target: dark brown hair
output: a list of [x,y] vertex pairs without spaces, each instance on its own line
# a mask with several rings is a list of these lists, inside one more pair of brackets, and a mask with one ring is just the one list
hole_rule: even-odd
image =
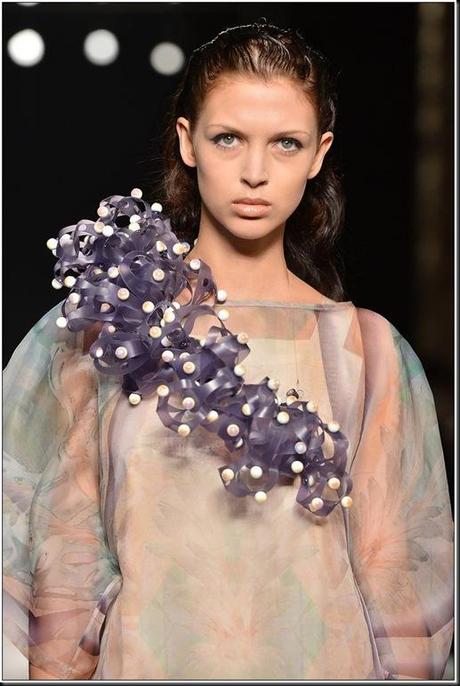
[[[176,126],[176,119],[181,116],[189,119],[192,133],[206,96],[216,84],[219,77],[234,73],[254,75],[268,82],[271,77],[285,76],[300,86],[315,108],[318,119],[319,139],[324,132],[334,130],[336,115],[336,78],[325,57],[307,44],[298,30],[280,28],[269,23],[263,18],[251,24],[227,28],[192,53],[176,91],[171,97],[163,129],[164,135],[162,146],[162,170],[155,191],[155,197],[162,203],[165,214],[170,217],[172,229],[180,239],[188,242],[192,245],[198,234],[201,204],[195,169],[185,165],[181,157]],[[331,299],[344,300],[344,290],[339,272],[343,270],[343,262],[334,245],[343,225],[345,201],[339,173],[329,150],[324,159],[321,170],[313,179],[308,180],[302,200],[292,215],[287,219],[284,234],[284,250],[287,267],[300,278]]]

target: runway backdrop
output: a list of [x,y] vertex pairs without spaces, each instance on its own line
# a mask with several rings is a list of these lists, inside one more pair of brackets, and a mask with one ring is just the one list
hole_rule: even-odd
[[[324,52],[340,70],[338,118],[334,146],[344,173],[347,201],[345,229],[339,248],[345,259],[347,296],[358,306],[375,310],[392,322],[419,354],[435,396],[450,483],[453,490],[453,141],[453,4],[445,3],[88,3],[3,3],[3,296],[4,365],[27,330],[65,293],[50,288],[54,259],[44,243],[61,228],[83,218],[94,218],[100,200],[113,193],[127,194],[137,185],[151,202],[159,200],[148,193],[158,173],[162,118],[183,67],[168,73],[168,56],[187,59],[191,51],[227,27],[265,17],[274,24],[298,27],[311,44]],[[92,63],[83,49],[87,36],[98,29],[112,33],[118,45],[118,56],[104,65]],[[44,55],[34,66],[21,66],[11,57],[20,41],[8,41],[26,28],[34,30],[43,41]],[[169,42],[169,53],[160,50]]]

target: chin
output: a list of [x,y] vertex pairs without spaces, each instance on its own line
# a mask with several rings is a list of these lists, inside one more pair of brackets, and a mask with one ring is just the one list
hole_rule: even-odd
[[241,217],[232,213],[231,217],[227,218],[222,221],[222,225],[231,233],[238,236],[247,236],[251,238],[264,236],[269,234],[279,226],[279,222],[273,220],[273,217],[263,217],[253,218]]

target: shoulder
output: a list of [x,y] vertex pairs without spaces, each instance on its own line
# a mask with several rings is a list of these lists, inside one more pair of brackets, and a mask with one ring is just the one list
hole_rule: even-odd
[[363,338],[363,342],[372,342],[377,346],[390,345],[393,347],[400,342],[401,335],[389,319],[377,312],[366,308],[356,307],[356,313]]

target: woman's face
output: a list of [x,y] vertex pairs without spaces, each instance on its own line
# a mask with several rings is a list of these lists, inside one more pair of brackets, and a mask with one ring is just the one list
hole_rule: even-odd
[[[202,202],[201,223],[206,222],[217,228],[223,227],[239,238],[259,238],[284,225],[301,201],[307,182],[320,171],[323,159],[333,140],[332,132],[324,133],[319,141],[315,110],[298,87],[286,78],[272,79],[268,85],[256,77],[222,76],[215,88],[208,94],[192,135],[189,121],[183,117],[177,118],[176,127],[179,138],[181,156],[186,165],[197,168],[197,180]],[[250,208],[235,203],[242,198],[260,198],[270,203],[261,216],[255,216]]]

